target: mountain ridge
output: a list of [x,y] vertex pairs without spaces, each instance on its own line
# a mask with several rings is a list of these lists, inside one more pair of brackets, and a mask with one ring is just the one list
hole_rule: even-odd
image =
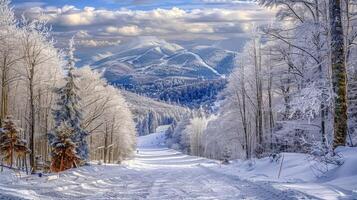
[[[185,88],[185,93],[189,92],[186,98],[200,98],[204,101],[208,100],[202,92],[209,92],[210,98],[217,93],[222,87],[223,81],[220,82],[216,80],[224,80],[226,76],[230,73],[237,63],[237,52],[225,50],[210,46],[197,46],[191,49],[187,49],[177,44],[168,42],[164,40],[151,37],[139,37],[139,38],[122,46],[108,56],[92,63],[92,68],[101,71],[109,82],[127,90],[138,93],[143,93],[147,96],[158,99],[171,101],[179,103],[183,100],[178,101],[178,93],[172,100],[166,90],[170,90],[170,95],[174,89],[181,89],[186,85],[195,82],[201,87],[213,87],[212,90],[202,90],[202,88],[189,88],[200,90],[199,94],[193,94]],[[197,103],[194,107],[199,106],[201,99],[197,99]],[[193,106],[184,104],[189,107]],[[206,102],[201,103],[206,104]]]

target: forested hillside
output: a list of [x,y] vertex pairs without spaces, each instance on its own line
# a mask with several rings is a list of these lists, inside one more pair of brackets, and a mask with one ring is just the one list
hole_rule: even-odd
[[216,99],[219,92],[225,87],[226,81],[225,77],[236,67],[238,52],[229,51],[211,46],[198,46],[191,49],[186,49],[182,46],[152,37],[140,37],[132,41],[122,45],[121,48],[115,49],[113,53],[91,64],[94,69],[104,72],[104,77],[112,84],[132,92],[168,102],[172,102],[192,108],[198,108],[201,106],[211,107]]
[[156,101],[150,98],[138,95],[134,93],[126,91],[122,91],[122,94],[128,103],[129,107],[133,114],[134,119],[136,123],[136,127],[139,135],[147,135],[155,132],[156,128],[162,125],[170,125],[175,126],[178,122],[182,120],[185,115],[191,112],[190,109],[182,107],[178,105],[170,104],[163,102]]

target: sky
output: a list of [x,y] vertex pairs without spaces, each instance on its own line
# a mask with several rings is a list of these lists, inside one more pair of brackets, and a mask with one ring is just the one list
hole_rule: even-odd
[[12,0],[13,5],[18,16],[22,13],[30,19],[46,19],[53,29],[53,35],[59,46],[65,46],[69,38],[75,36],[81,56],[93,57],[101,50],[109,49],[113,50],[117,47],[140,37],[149,37],[162,39],[179,44],[187,48],[199,45],[208,45],[230,50],[238,51],[252,32],[252,28],[263,24],[270,23],[274,15],[274,11],[258,6],[255,2],[232,0]]

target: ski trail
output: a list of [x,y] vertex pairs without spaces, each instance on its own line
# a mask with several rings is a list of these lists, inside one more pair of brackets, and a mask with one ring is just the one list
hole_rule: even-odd
[[185,155],[177,151],[166,148],[163,144],[164,134],[163,132],[139,138],[139,143],[138,151],[134,159],[127,162],[123,165],[97,165],[87,166],[67,171],[61,174],[59,179],[49,181],[45,178],[30,177],[28,180],[24,179],[15,179],[4,181],[0,181],[0,199],[73,199],[106,200],[106,199],[135,200],[147,199],[152,200],[227,200],[245,199],[268,200],[282,199],[286,200],[305,199],[321,199],[317,196],[312,196],[291,188],[275,185],[271,182],[254,182],[240,179],[239,177],[225,174],[219,170],[219,166],[216,161],[203,158]]

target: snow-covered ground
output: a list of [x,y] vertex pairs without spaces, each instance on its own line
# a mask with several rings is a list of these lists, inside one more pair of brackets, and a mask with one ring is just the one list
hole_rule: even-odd
[[334,165],[326,165],[313,159],[313,158],[305,154],[293,153],[284,153],[282,157],[277,161],[274,161],[270,158],[264,158],[254,161],[234,161],[232,164],[223,166],[219,169],[215,168],[213,169],[228,175],[238,176],[242,179],[257,182],[266,181],[270,183],[273,187],[281,189],[289,189],[302,192],[318,199],[357,199],[357,148],[349,148],[347,147],[339,149],[339,154],[343,157],[344,163],[342,166],[338,167]]
[[122,165],[93,165],[67,171],[62,174],[43,177],[27,176],[23,175],[19,177],[13,172],[7,171],[0,173],[0,199],[118,199],[151,199],[155,200],[196,199],[321,199],[357,199],[356,154],[354,149],[345,149],[343,154],[349,158],[342,167],[330,171],[325,178],[316,178],[307,159],[301,154],[285,154],[280,179],[277,178],[280,162],[272,163],[268,158],[257,161],[253,164],[238,161],[230,165],[222,166],[217,162],[203,158],[185,155],[174,150],[168,149],[164,146],[164,133],[160,129],[158,133],[145,136],[140,138],[138,152],[134,159],[129,161]]

